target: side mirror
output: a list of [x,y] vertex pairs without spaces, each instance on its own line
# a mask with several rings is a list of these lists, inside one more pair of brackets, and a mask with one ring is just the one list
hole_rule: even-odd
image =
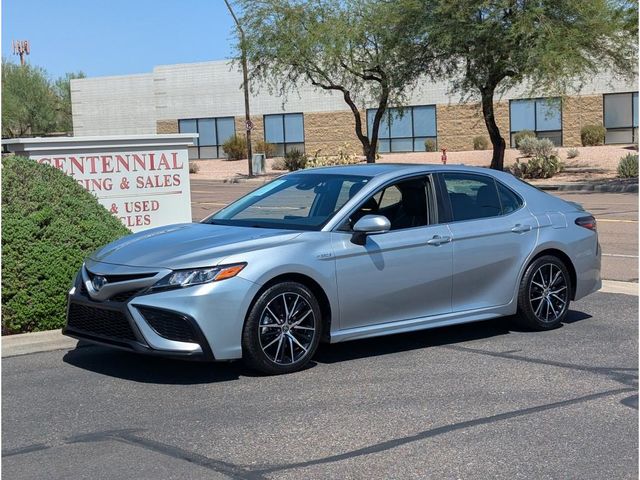
[[354,234],[352,240],[354,244],[364,245],[367,235],[378,234],[388,232],[391,227],[390,221],[385,216],[379,215],[365,215],[357,221],[353,227]]

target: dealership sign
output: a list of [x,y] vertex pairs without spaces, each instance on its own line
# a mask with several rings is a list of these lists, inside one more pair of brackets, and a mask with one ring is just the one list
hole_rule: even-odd
[[99,202],[134,232],[174,223],[191,222],[190,191],[187,148],[193,144],[196,134],[177,134],[173,135],[138,135],[111,137],[64,137],[15,139],[3,140],[3,144],[7,150],[30,158],[37,162],[50,165],[73,177],[78,184],[96,196]]

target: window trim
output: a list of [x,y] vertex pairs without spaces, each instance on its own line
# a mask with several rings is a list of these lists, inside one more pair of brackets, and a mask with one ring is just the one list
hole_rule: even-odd
[[[178,129],[179,133],[185,133],[180,131],[180,122],[185,121],[195,121],[196,127],[196,133],[198,133],[198,144],[188,148],[198,148],[198,157],[190,160],[202,160],[200,147],[211,148],[216,148],[217,157],[214,159],[222,159],[227,157],[219,155],[224,142],[211,145],[201,145],[201,141],[199,125],[200,120],[214,120],[214,127],[216,138],[216,142],[220,142],[218,131],[218,119],[224,119],[222,120],[231,119],[233,122],[233,136],[237,135],[236,129],[235,118],[234,116],[226,116],[222,117],[204,117],[182,118],[178,119]],[[207,157],[206,159],[211,159]]]
[[[469,222],[494,219],[501,217],[507,217],[521,210],[525,207],[526,203],[523,197],[512,188],[490,175],[473,172],[454,172],[440,171],[436,173],[439,178],[441,192],[444,197],[444,202],[448,217],[446,224],[455,223]],[[496,192],[500,206],[501,213],[499,215],[495,215],[488,217],[483,217],[461,220],[454,220],[453,211],[450,198],[446,186],[444,175],[449,174],[450,173],[477,176],[492,179],[495,185]],[[515,210],[506,214],[504,212],[503,214],[504,208],[498,189],[498,184],[499,184],[506,188],[514,194],[515,194],[520,201],[520,206]]]
[[563,112],[563,102],[561,97],[535,97],[531,98],[517,98],[509,100],[509,122],[510,144],[510,148],[515,148],[515,145],[513,141],[513,135],[523,130],[514,131],[512,128],[512,121],[511,106],[514,101],[534,101],[534,132],[538,138],[538,133],[552,132],[556,132],[559,130],[537,130],[537,104],[539,100],[557,100],[560,105],[560,145],[557,146],[561,148],[564,144]]
[[[306,142],[305,123],[304,112],[287,112],[283,113],[263,114],[263,139],[265,143],[269,143],[275,145],[283,145],[283,150],[284,154],[288,153],[287,148],[290,145],[297,145],[302,143],[303,148],[301,153],[305,153],[306,149]],[[301,142],[287,142],[287,138],[285,124],[285,115],[300,115],[302,119],[302,133],[303,137]],[[283,142],[269,142],[266,137],[266,117],[274,117],[276,116],[280,116],[282,120]]]
[[[638,140],[636,133],[636,129],[640,129],[640,125],[638,126],[633,126],[633,122],[637,113],[639,113],[634,111],[633,94],[638,95],[640,94],[636,91],[632,91],[628,92],[622,92],[602,93],[602,124],[605,129],[605,141],[604,145],[624,145],[629,144],[629,142],[617,143],[606,143],[606,132],[610,130],[613,131],[631,130],[631,136],[632,140],[631,143],[636,143]],[[631,95],[631,126],[619,127],[615,127],[607,128],[605,124],[605,97],[613,95]]]
[[[384,153],[397,153],[420,152],[427,151],[425,150],[415,150],[415,141],[417,138],[434,139],[436,146],[435,152],[438,152],[438,125],[437,104],[421,104],[417,105],[410,105],[403,107],[387,107],[382,116],[387,116],[389,121],[392,110],[397,110],[402,109],[406,111],[410,108],[411,130],[411,136],[395,137],[391,137],[391,123],[388,123],[389,127],[389,138],[381,138],[379,129],[378,144],[378,149],[381,140],[388,141],[389,143],[389,151]],[[434,122],[435,136],[430,136],[416,135],[415,130],[414,108],[432,107],[434,114]],[[393,151],[392,146],[392,139],[411,139],[412,145],[412,150]],[[370,140],[369,121],[369,112],[374,112],[378,110],[377,108],[366,109],[367,136]]]
[[349,223],[351,215],[355,212],[371,198],[387,188],[396,184],[420,178],[427,178],[431,185],[429,192],[428,199],[430,202],[428,206],[429,223],[425,225],[394,230],[389,231],[378,235],[384,235],[390,233],[430,227],[443,224],[440,217],[441,213],[438,207],[437,181],[436,176],[433,172],[422,172],[418,173],[412,173],[391,179],[375,189],[373,193],[367,195],[365,198],[343,215],[340,218],[336,224],[330,231],[340,233],[354,234],[352,227]]

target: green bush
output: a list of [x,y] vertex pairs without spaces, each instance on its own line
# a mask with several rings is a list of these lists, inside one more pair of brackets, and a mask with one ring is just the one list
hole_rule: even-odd
[[535,132],[534,132],[530,130],[522,130],[516,133],[515,132],[513,139],[515,148],[520,148],[520,144],[523,139],[527,138],[536,137]]
[[16,333],[60,328],[65,323],[66,295],[84,258],[98,248],[130,232],[96,200],[94,196],[82,188],[70,177],[53,167],[15,156],[2,158],[2,334]]
[[425,151],[429,152],[433,152],[437,151],[437,146],[435,141],[431,139],[427,139],[424,143],[425,147]]
[[473,146],[474,150],[487,150],[489,146],[489,142],[487,138],[483,136],[475,136],[473,140]]
[[285,154],[284,161],[285,168],[290,171],[300,170],[305,168],[307,161],[307,156],[302,152],[296,149],[293,149]]
[[567,158],[570,159],[576,158],[578,157],[580,153],[578,149],[574,148],[572,148],[567,151]]
[[264,153],[266,158],[271,158],[275,156],[276,150],[276,146],[270,143],[268,143],[263,140],[259,140],[256,144],[253,150],[256,153]]
[[619,164],[617,168],[618,176],[624,178],[638,178],[638,154],[629,153],[620,158]]
[[247,159],[247,145],[246,138],[243,136],[234,135],[234,136],[228,138],[223,144],[223,148],[227,158],[227,160],[236,160]]
[[581,130],[581,140],[583,146],[594,146],[603,145],[605,140],[606,130],[602,125],[584,125]]
[[537,179],[550,178],[559,173],[564,169],[564,166],[560,160],[556,155],[551,155],[547,157],[538,156],[532,158],[526,162],[522,162],[518,161],[512,166],[510,170],[512,174],[519,178],[530,179]]
[[543,157],[545,158],[555,154],[555,146],[551,140],[544,138],[539,139],[535,137],[525,137],[520,140],[519,149],[523,156],[534,157]]

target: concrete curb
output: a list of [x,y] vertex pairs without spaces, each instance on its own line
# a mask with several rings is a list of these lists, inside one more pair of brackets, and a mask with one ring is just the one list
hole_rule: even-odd
[[604,183],[596,184],[588,183],[566,184],[538,184],[532,183],[532,185],[542,190],[549,191],[577,191],[603,193],[638,193],[638,183],[610,184]]
[[66,349],[71,349],[76,347],[78,341],[69,337],[63,336],[60,329],[54,330],[13,335],[6,336],[2,336],[2,342],[1,357],[3,358],[35,353]]
[[[78,341],[62,335],[61,330],[57,330],[2,336],[2,342],[1,357],[5,358],[29,354],[36,353],[67,349],[72,349],[78,346]],[[626,282],[607,280],[603,280],[602,287],[599,291],[605,293],[623,294],[635,296],[639,296],[639,284],[632,282]]]

